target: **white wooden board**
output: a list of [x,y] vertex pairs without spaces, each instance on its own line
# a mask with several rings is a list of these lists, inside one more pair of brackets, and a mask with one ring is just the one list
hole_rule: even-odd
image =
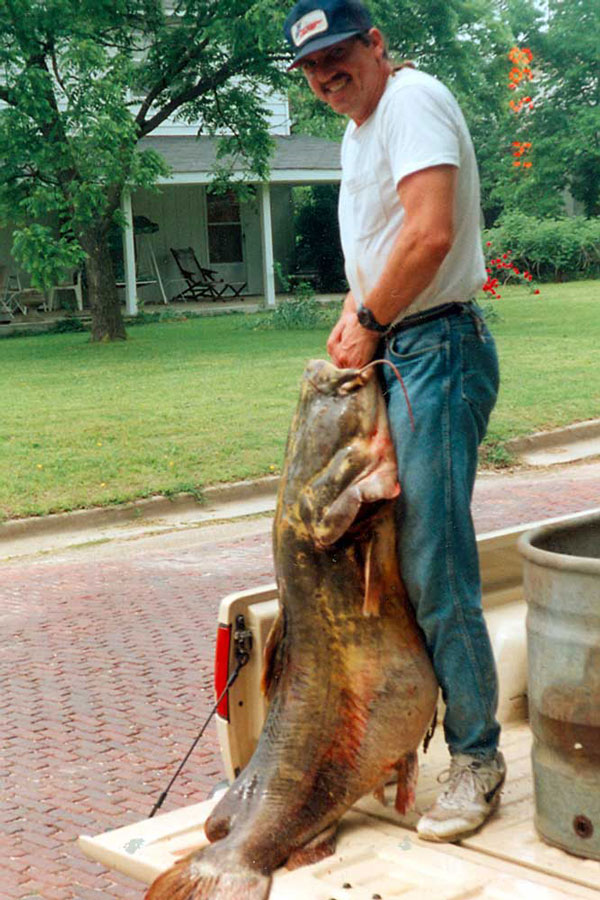
[[[270,900],[371,900],[376,893],[384,900],[466,900],[474,897],[489,900],[554,900],[571,897],[598,898],[600,889],[600,863],[577,858],[543,843],[534,832],[532,821],[533,806],[529,754],[530,734],[526,724],[505,729],[502,746],[508,762],[509,774],[500,811],[481,833],[457,845],[437,845],[420,841],[412,831],[418,812],[401,819],[391,806],[384,807],[372,798],[365,798],[342,819],[336,853],[320,863],[290,872],[280,868],[275,874]],[[94,837],[81,837],[79,843],[83,852],[89,857],[148,885],[158,874],[191,849],[206,844],[202,825],[217,799],[168,813]],[[417,807],[424,809],[439,789],[436,777],[448,762],[441,734],[437,734],[427,756],[422,758]],[[393,804],[393,788],[387,791]]]

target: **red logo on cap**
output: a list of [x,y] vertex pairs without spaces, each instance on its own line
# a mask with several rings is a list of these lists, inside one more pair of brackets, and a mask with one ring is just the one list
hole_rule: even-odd
[[329,26],[325,12],[321,8],[306,14],[299,19],[291,29],[292,38],[295,45],[300,46],[313,35],[327,31]]

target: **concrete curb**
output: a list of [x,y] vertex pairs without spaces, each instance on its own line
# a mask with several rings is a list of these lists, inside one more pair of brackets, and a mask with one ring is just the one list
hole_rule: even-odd
[[[274,475],[258,479],[210,486],[201,491],[201,501],[190,494],[181,494],[170,497],[161,495],[121,505],[79,510],[39,517],[9,520],[0,523],[0,544],[21,538],[74,532],[130,524],[142,524],[163,517],[189,513],[200,510],[209,510],[224,505],[266,496],[275,497],[280,476]],[[507,442],[507,447],[518,454],[575,443],[585,439],[600,437],[600,419],[595,419],[547,432],[541,432]]]
[[139,523],[175,513],[183,514],[199,509],[205,509],[221,505],[264,496],[273,496],[277,490],[280,476],[268,476],[254,481],[245,481],[208,487],[201,492],[202,500],[197,500],[192,494],[180,494],[173,497],[157,496],[117,506],[79,510],[46,516],[9,520],[0,524],[0,542],[21,538],[86,530],[130,523]]
[[534,433],[530,435],[509,440],[505,445],[507,449],[516,453],[527,451],[556,447],[592,438],[600,438],[600,418],[577,423],[555,430]]

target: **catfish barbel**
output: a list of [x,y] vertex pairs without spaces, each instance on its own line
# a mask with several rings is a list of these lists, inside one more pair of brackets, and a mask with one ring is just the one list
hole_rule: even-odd
[[281,610],[267,641],[263,684],[270,706],[255,753],[208,818],[204,829],[211,844],[177,862],[151,885],[146,900],[263,900],[269,896],[272,871],[286,862],[291,868],[333,853],[335,827],[343,813],[365,794],[398,777],[397,806],[400,812],[410,808],[416,781],[416,751],[432,719],[439,688],[397,568],[393,500],[399,492],[396,466],[383,397],[373,369],[338,369],[324,360],[310,361],[303,376],[299,404],[290,428],[273,529],[274,557]]

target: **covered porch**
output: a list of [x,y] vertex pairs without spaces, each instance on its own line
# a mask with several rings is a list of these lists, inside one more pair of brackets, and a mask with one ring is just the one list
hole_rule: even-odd
[[[171,169],[171,175],[161,181],[156,191],[138,191],[124,196],[122,209],[127,226],[123,235],[123,288],[127,315],[136,315],[139,301],[171,303],[191,298],[172,250],[191,247],[200,266],[210,270],[220,283],[244,286],[236,299],[231,289],[213,302],[235,306],[249,301],[241,298],[259,298],[261,306],[274,307],[276,294],[284,289],[277,276],[277,266],[285,277],[293,271],[295,252],[292,188],[301,185],[337,183],[341,176],[339,143],[301,135],[274,137],[275,149],[271,162],[269,182],[260,183],[251,180],[241,164],[234,165],[234,178],[252,186],[252,196],[239,200],[235,194],[217,195],[206,191],[213,178],[218,142],[216,138],[185,136],[153,136],[142,141],[141,149],[154,149],[164,157]],[[154,233],[137,236],[134,224],[143,219],[158,226]]]
[[[295,186],[339,183],[341,175],[339,143],[301,135],[275,136],[269,182],[253,182],[241,164],[234,164],[234,178],[251,186],[251,196],[239,201],[235,194],[217,195],[206,190],[213,180],[218,138],[184,135],[160,136],[143,139],[140,149],[153,149],[164,157],[172,172],[153,189],[123,194],[122,210],[126,226],[121,238],[117,231],[113,245],[117,281],[127,316],[136,315],[141,303],[146,309],[155,304],[172,304],[194,299],[171,251],[191,248],[201,267],[211,270],[220,284],[235,283],[239,298],[230,289],[213,301],[202,297],[198,307],[274,306],[276,294],[286,290],[277,276],[278,268],[286,276],[294,271],[295,243],[292,191]],[[85,312],[86,299],[80,273],[74,273],[46,294],[49,319],[70,309],[74,314]],[[0,233],[0,267],[6,276],[0,279],[0,298],[29,289],[30,278],[10,256],[10,229]],[[5,322],[15,314],[20,323],[39,321],[47,317],[31,290],[26,304],[7,306]]]

